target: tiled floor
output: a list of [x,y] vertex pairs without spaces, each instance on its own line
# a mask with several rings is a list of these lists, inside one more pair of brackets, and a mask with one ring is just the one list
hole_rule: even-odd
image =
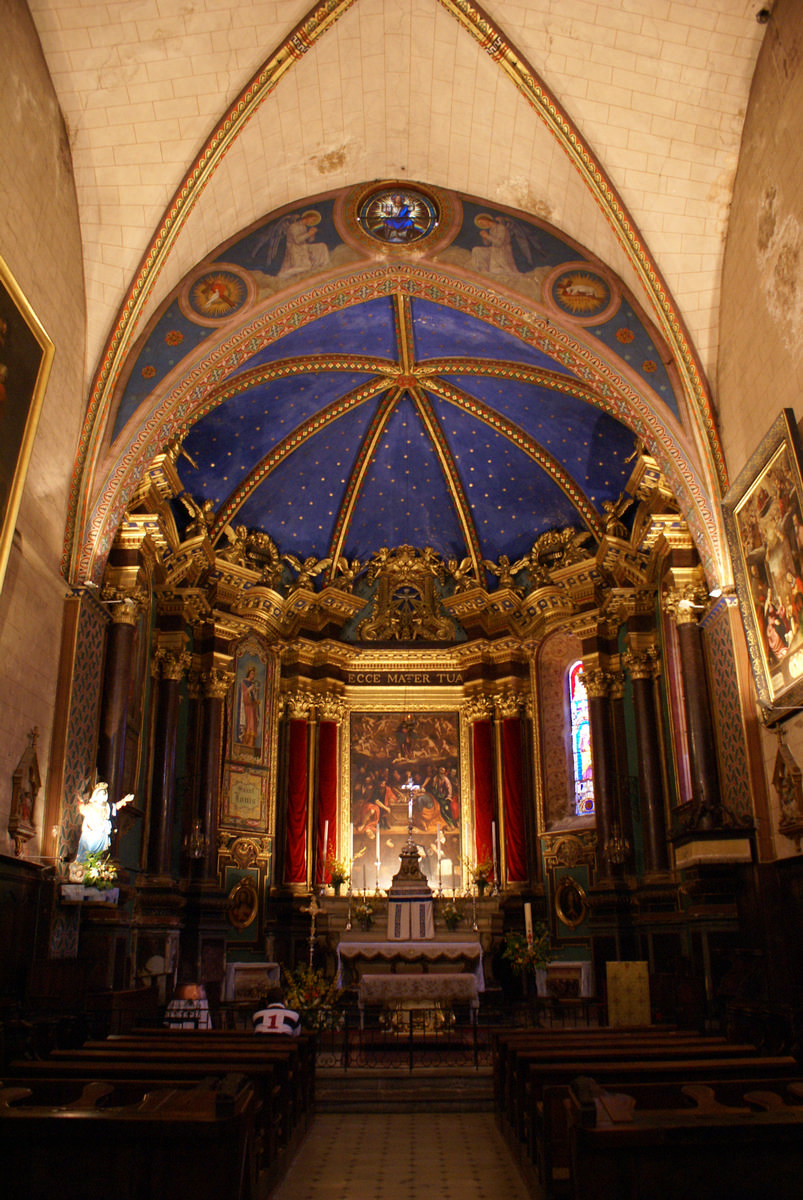
[[529,1193],[490,1113],[421,1113],[401,1114],[318,1115],[285,1178],[273,1194],[272,1200],[433,1200],[528,1200]]

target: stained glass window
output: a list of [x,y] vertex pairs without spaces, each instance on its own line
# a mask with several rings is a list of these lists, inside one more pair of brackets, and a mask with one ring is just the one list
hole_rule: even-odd
[[570,709],[572,753],[574,774],[575,810],[577,816],[594,815],[594,802],[593,770],[589,716],[586,690],[582,678],[582,661],[578,660],[570,666],[568,674]]

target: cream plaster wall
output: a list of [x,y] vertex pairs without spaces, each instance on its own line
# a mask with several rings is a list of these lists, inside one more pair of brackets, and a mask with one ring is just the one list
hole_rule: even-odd
[[[70,150],[59,108],[26,0],[0,0],[0,28],[2,32],[3,85],[0,92],[0,252],[57,349],[44,403],[0,603],[0,853],[13,853],[13,843],[6,833],[13,773],[32,727],[40,728],[39,761],[45,779],[52,731],[65,586],[59,570],[70,479],[84,403],[82,380],[85,340],[85,314],[82,254]],[[29,842],[27,854],[38,854],[38,846]],[[41,821],[41,796],[35,819]]]
[[[758,60],[743,135],[740,161],[736,179],[723,267],[720,337],[716,398],[723,446],[731,481],[736,478],[783,407],[793,408],[798,424],[803,420],[803,20],[799,0],[777,0]],[[799,853],[794,843],[777,833],[779,802],[771,783],[778,743],[775,734],[764,732],[762,742],[776,851],[781,858]],[[797,716],[784,725],[785,739],[797,762],[803,766],[803,716]]]

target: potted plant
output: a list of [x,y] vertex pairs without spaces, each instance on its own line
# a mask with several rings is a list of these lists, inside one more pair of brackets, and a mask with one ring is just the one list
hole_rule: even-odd
[[345,862],[330,855],[326,861],[326,869],[329,873],[331,886],[333,887],[335,895],[339,896],[343,883],[347,882],[350,877],[349,871]]
[[450,931],[454,930],[462,919],[463,914],[456,904],[454,899],[448,899],[444,904],[442,908],[442,913],[445,924]]
[[373,921],[373,907],[365,896],[358,904],[355,910],[355,914],[362,928],[366,931],[370,929]]

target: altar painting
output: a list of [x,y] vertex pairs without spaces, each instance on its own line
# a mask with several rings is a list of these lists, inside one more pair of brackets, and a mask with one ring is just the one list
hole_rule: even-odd
[[386,891],[399,868],[399,856],[408,836],[408,822],[412,812],[413,838],[420,851],[420,867],[434,891],[461,888],[463,845],[461,806],[462,788],[458,713],[431,712],[408,715],[401,713],[353,713],[351,717],[350,760],[350,816],[353,840],[352,889],[373,891],[377,884]]

